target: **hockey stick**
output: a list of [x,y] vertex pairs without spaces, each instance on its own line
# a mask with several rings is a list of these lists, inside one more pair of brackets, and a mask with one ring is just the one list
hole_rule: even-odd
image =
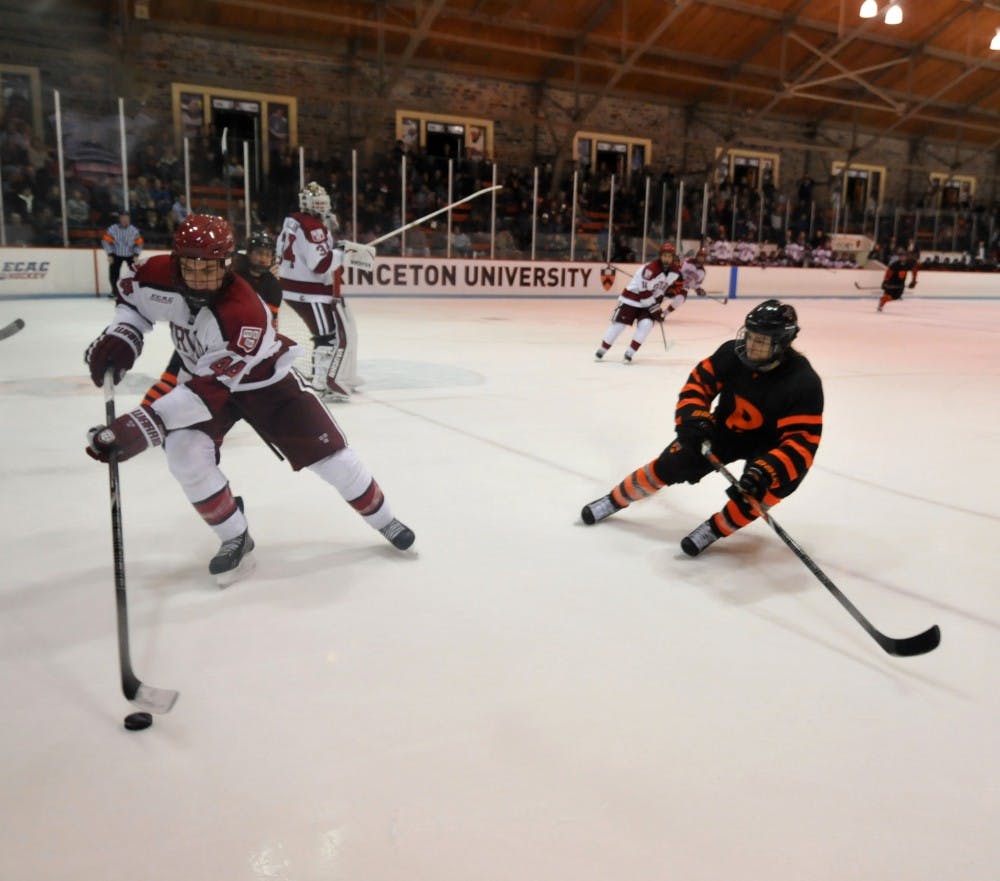
[[353,268],[369,272],[373,270],[376,253],[375,246],[396,236],[403,232],[453,208],[486,194],[503,188],[502,184],[483,188],[461,199],[455,201],[381,236],[367,243],[361,244],[348,241],[342,242],[345,252],[345,264]]
[[661,321],[657,322],[659,326],[661,332],[661,336],[663,340],[664,350],[668,352],[670,347],[665,334],[664,323],[661,319]]
[[15,334],[25,327],[25,322],[19,318],[2,328],[0,328],[0,340],[5,339]]
[[[875,628],[802,549],[780,526],[768,512],[767,507],[757,500],[743,493],[744,498],[758,515],[766,522],[805,565],[848,611],[852,616],[879,645],[887,654],[903,657],[925,654],[936,648],[940,642],[940,629],[936,624],[920,634],[904,638],[894,638],[887,636]],[[702,453],[716,471],[723,475],[733,486],[739,487],[739,482],[712,451],[710,442],[705,441],[702,446]]]
[[[117,452],[113,449],[109,457],[109,483],[115,582],[117,630],[121,683],[124,696],[142,710],[163,715],[171,710],[179,695],[177,691],[153,687],[140,681],[133,671],[130,657],[121,504]],[[104,378],[105,416],[107,425],[111,425],[115,418],[113,371],[108,370]]]
[[710,299],[723,305],[727,305],[730,298],[725,292],[719,291],[706,292],[705,296]]
[[878,291],[882,290],[881,286],[864,286],[860,285],[856,280],[853,285],[859,290],[864,291]]

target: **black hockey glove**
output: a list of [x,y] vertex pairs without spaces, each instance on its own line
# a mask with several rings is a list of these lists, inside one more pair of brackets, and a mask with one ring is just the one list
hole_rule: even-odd
[[117,452],[118,461],[125,461],[153,446],[160,446],[164,440],[165,431],[159,416],[150,408],[144,405],[115,419],[109,426],[97,426],[89,430],[87,434],[88,445],[85,451],[92,458],[101,462],[109,463],[112,452]]
[[915,288],[915,287],[917,283],[916,279],[913,279],[910,283],[908,287],[911,289]]
[[700,448],[703,441],[712,439],[714,431],[714,422],[711,413],[705,410],[697,410],[678,424],[676,430],[677,437],[682,446]]
[[748,463],[739,481],[738,486],[730,486],[727,490],[727,494],[735,501],[740,501],[744,495],[761,502],[771,485],[771,477],[761,465],[755,462]]
[[89,366],[91,378],[96,387],[102,388],[106,371],[110,369],[114,371],[113,376],[114,383],[118,384],[131,367],[142,350],[143,340],[141,333],[131,325],[119,324],[108,329],[89,346],[85,354],[85,361]]
[[705,290],[701,287],[697,287],[695,290],[696,295],[700,297],[703,297],[707,295]]

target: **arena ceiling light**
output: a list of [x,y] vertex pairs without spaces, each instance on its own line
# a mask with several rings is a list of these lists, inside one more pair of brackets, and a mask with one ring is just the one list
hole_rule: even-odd
[[864,0],[859,11],[859,16],[865,19],[877,17],[878,12],[878,6],[876,0]]
[[903,13],[902,6],[898,3],[893,3],[886,12],[884,21],[888,25],[897,25],[901,23],[903,19]]
[[996,32],[992,39],[990,43],[990,49],[996,51],[1000,51],[1000,27],[997,27]]

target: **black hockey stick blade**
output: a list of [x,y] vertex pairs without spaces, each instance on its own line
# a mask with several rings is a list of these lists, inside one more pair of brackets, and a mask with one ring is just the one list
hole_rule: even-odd
[[[910,657],[927,653],[935,649],[940,643],[940,631],[937,624],[916,636],[901,638],[893,638],[884,634],[872,625],[868,620],[769,513],[767,507],[757,500],[744,494],[744,498],[813,574],[830,592],[884,651],[893,656]],[[705,441],[702,446],[702,453],[716,471],[723,475],[733,486],[739,487],[738,481],[725,465],[712,451],[710,441]]]
[[922,655],[934,650],[940,643],[941,634],[938,625],[933,625],[924,632],[911,637],[895,639],[879,634],[881,638],[875,637],[886,652],[894,656],[907,657]]
[[[109,486],[116,603],[116,619],[121,686],[125,698],[141,709],[151,713],[164,714],[170,711],[180,694],[176,691],[158,688],[143,683],[135,674],[132,667],[130,654],[120,486],[117,454],[113,451],[109,458]],[[115,418],[113,371],[109,370],[105,373],[104,386],[106,424],[110,425]]]
[[0,340],[7,338],[15,334],[25,327],[25,323],[23,319],[18,318],[13,321],[4,327],[0,329]]
[[855,280],[854,285],[858,290],[865,291],[876,291],[881,290],[881,286],[863,286],[856,281]]

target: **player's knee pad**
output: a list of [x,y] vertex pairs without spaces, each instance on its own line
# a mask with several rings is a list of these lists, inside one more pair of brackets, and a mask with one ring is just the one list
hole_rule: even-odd
[[363,494],[373,480],[371,473],[351,447],[345,447],[332,455],[309,466],[310,470],[335,487],[345,499],[352,500]]
[[663,451],[653,464],[653,470],[657,477],[668,485],[684,482],[696,484],[707,474],[711,467],[695,444],[683,444],[679,441],[675,441]]
[[645,341],[649,334],[653,325],[652,319],[648,318],[642,318],[638,321],[636,330],[633,336],[633,341],[640,344]]
[[169,471],[184,488],[197,487],[197,496],[203,498],[220,489],[226,482],[225,478],[218,469],[218,448],[212,438],[205,432],[189,429],[168,432],[164,445]]

